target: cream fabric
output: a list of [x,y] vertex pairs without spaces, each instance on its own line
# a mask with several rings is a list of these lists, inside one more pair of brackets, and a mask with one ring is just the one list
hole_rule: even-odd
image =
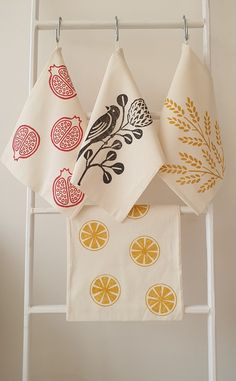
[[181,57],[161,113],[160,130],[160,138],[163,149],[166,156],[166,163],[161,169],[159,173],[162,178],[177,195],[198,214],[204,211],[215,195],[222,182],[224,175],[224,156],[219,125],[217,119],[212,81],[208,69],[193,52],[187,44],[183,44]]
[[137,321],[160,320],[178,320],[182,318],[183,310],[182,285],[182,276],[180,252],[180,212],[178,206],[161,206],[135,205],[123,223],[117,222],[102,209],[96,206],[84,206],[81,212],[68,220],[68,273],[67,296],[67,320],[74,321]]
[[123,52],[120,47],[111,56],[95,106],[88,127],[71,180],[74,185],[79,185],[88,198],[96,204],[102,207],[118,221],[122,221],[127,215],[130,209],[145,189],[164,162],[162,152],[157,135],[156,125],[153,121],[145,103],[140,94],[125,60]]
[[15,177],[40,195],[54,207],[68,215],[72,214],[82,203],[84,199],[84,194],[70,183],[72,172],[81,140],[87,123],[85,114],[82,109],[65,65],[60,48],[55,48],[48,62],[44,68],[29,97],[18,120],[14,131],[2,155],[2,161]]

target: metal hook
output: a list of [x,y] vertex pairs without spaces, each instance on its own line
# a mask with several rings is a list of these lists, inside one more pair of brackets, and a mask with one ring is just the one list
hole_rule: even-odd
[[62,17],[59,17],[58,21],[58,25],[56,29],[56,40],[57,44],[59,43],[60,39],[61,29]]
[[115,25],[116,39],[117,44],[119,41],[119,21],[117,16],[115,16]]
[[187,43],[189,39],[189,34],[187,20],[185,15],[183,15],[184,25],[184,31],[185,39],[185,43]]

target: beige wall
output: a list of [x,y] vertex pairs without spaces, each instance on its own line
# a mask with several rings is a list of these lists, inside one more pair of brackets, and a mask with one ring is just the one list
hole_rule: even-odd
[[[144,381],[172,381],[207,381],[206,316],[186,316],[182,323],[99,323],[66,323],[63,315],[33,317],[32,324],[31,381]],[[218,381],[235,381],[235,338],[236,305],[234,296],[235,286],[235,213],[236,130],[234,125],[235,99],[236,49],[234,28],[236,5],[234,0],[212,0],[211,12],[212,28],[212,65],[218,109],[223,131],[227,163],[227,173],[225,183],[215,201],[215,247]],[[21,376],[23,307],[24,243],[26,189],[12,177],[4,167],[0,165],[1,187],[0,206],[1,210],[0,247],[0,381],[19,381]],[[6,143],[27,96],[28,72],[30,0],[0,0],[1,71],[1,151]],[[127,59],[145,98],[154,112],[159,110],[177,63],[183,38],[183,31],[121,31],[121,40]],[[61,15],[65,19],[98,20],[112,20],[116,14],[123,20],[180,20],[184,12],[192,21],[201,17],[201,2],[197,0],[151,0],[141,1],[127,0],[111,1],[41,0],[41,18],[53,19]],[[65,303],[66,263],[65,222],[62,216],[38,216],[36,222],[37,232],[36,237],[34,303],[52,303],[61,304]],[[86,110],[91,110],[110,54],[114,45],[114,34],[110,31],[80,31],[76,32],[62,32],[62,43],[65,59],[78,86],[80,97]],[[206,303],[206,280],[204,239],[203,217],[183,216],[183,244],[184,292],[186,304]],[[55,32],[42,32],[40,36],[39,55],[39,69],[43,65],[54,45]],[[166,189],[160,182],[155,182],[144,195],[145,199],[173,201],[173,196]],[[191,46],[201,55],[201,31],[191,31]]]

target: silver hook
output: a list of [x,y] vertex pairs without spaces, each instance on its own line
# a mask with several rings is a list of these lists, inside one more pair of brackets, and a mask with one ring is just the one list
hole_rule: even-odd
[[119,21],[117,16],[115,16],[115,25],[116,39],[117,44],[119,41]]
[[59,43],[60,39],[61,29],[62,17],[59,17],[58,21],[58,25],[56,29],[56,40],[57,44]]
[[187,20],[185,15],[183,15],[184,25],[184,31],[185,39],[185,43],[187,43],[189,39],[189,34]]

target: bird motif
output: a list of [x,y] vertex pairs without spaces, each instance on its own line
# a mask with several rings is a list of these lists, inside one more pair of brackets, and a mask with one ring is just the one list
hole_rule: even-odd
[[83,146],[79,152],[77,160],[78,160],[80,156],[84,153],[90,145],[97,142],[102,141],[106,138],[111,135],[115,128],[118,117],[119,119],[120,112],[119,108],[115,105],[108,106],[106,106],[106,107],[108,111],[97,119],[93,124],[90,129],[85,141],[89,140],[89,141],[84,147]]

